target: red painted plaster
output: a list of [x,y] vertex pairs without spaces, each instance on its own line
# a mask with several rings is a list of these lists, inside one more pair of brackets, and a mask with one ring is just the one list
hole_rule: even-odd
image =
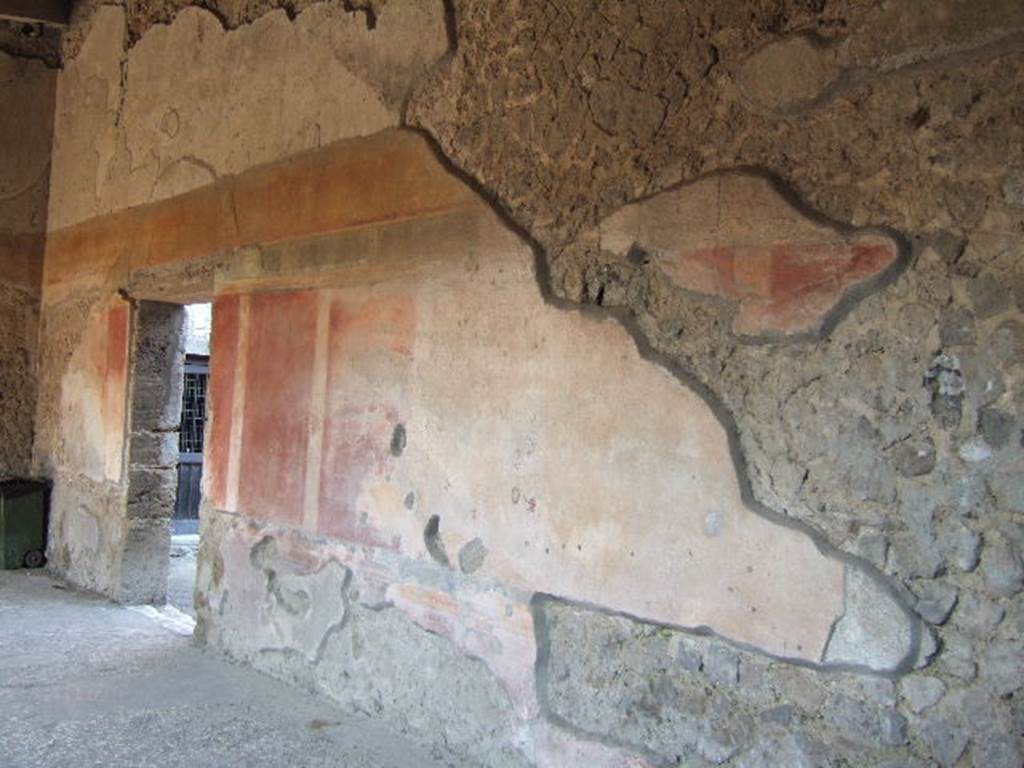
[[211,358],[210,391],[210,420],[204,465],[205,494],[216,508],[226,509],[228,505],[227,492],[227,479],[231,448],[232,411],[234,400],[235,373],[238,363],[239,297],[235,295],[217,297],[214,303],[211,335],[214,354]]
[[834,242],[830,243],[779,243],[751,246],[728,246],[686,251],[679,254],[675,274],[688,289],[735,299],[741,303],[736,330],[751,333],[770,331],[789,333],[811,330],[851,286],[879,274],[892,264],[898,254],[890,242],[852,244]]
[[238,499],[241,510],[255,517],[297,526],[302,521],[318,299],[315,291],[287,293],[266,293],[251,296],[246,368],[244,421],[240,462]]
[[106,332],[104,356],[101,366],[103,370],[101,384],[103,395],[103,426],[106,442],[105,452],[107,464],[106,471],[108,477],[115,480],[120,477],[120,463],[125,427],[130,326],[131,318],[129,308],[126,304],[119,302],[106,312]]

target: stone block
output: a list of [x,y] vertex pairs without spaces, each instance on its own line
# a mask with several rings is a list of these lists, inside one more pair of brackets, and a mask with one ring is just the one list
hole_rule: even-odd
[[[971,757],[971,764],[973,768],[1019,768],[1022,763],[1021,753],[1013,735],[1004,733],[991,733],[976,741],[972,748]],[[1021,207],[1024,207],[1024,191],[1022,197]]]
[[940,319],[940,340],[943,347],[975,345],[976,340],[975,316],[964,307],[955,307],[943,313]]
[[962,403],[965,387],[959,359],[956,355],[939,354],[932,361],[925,374],[925,384],[931,394],[931,410],[939,424],[946,429],[954,429],[959,425],[962,413]]
[[986,319],[1010,309],[1011,297],[1009,289],[1005,282],[993,275],[985,275],[968,282],[967,289],[975,312],[980,319]]
[[919,439],[911,439],[898,445],[892,452],[892,461],[898,472],[905,477],[915,477],[928,474],[934,469],[936,461],[936,454],[933,440],[929,436]]
[[992,407],[985,407],[978,412],[978,430],[984,440],[994,448],[1002,448],[1008,443],[1014,431],[1015,421],[1013,415],[1005,411]]
[[1002,187],[1003,194],[1005,199],[1008,204],[1017,208],[1024,208],[1024,170],[1017,168],[1012,168],[1007,171]]
[[851,741],[866,747],[873,747],[880,743],[890,746],[899,746],[907,742],[907,722],[899,713],[892,709],[869,704],[853,698],[846,694],[841,693],[832,695],[821,713],[825,723]]
[[897,689],[895,684],[890,678],[874,676],[861,676],[856,679],[856,685],[851,687],[859,690],[861,698],[865,701],[887,707],[892,707],[896,704]]
[[718,685],[735,685],[739,680],[739,656],[726,646],[715,645],[708,648],[704,656],[703,671],[710,681]]
[[163,604],[166,596],[171,534],[167,519],[135,519],[128,521],[120,559],[119,579],[113,595],[118,602],[130,604],[152,603]]
[[955,516],[947,516],[936,525],[936,540],[938,550],[947,563],[964,572],[970,572],[974,570],[979,562],[982,542],[980,534],[975,531],[962,520]]
[[968,730],[958,721],[940,714],[934,714],[934,710],[924,717],[918,727],[918,732],[933,756],[943,768],[953,768],[965,751],[970,738]]
[[1024,322],[1016,319],[1009,319],[1000,324],[990,336],[989,344],[994,360],[1006,370],[1020,365],[1024,362]]
[[1007,697],[1013,695],[1024,686],[1024,668],[1020,643],[1011,641],[992,642],[981,654],[979,660],[979,677],[993,694],[1000,697]]
[[1024,586],[1024,565],[1019,554],[1009,539],[998,531],[987,536],[981,559],[981,571],[987,587],[993,594],[1003,597],[1009,597],[1019,592]]
[[958,594],[956,588],[937,581],[925,583],[918,593],[918,598],[915,609],[919,616],[933,625],[940,625],[945,623],[957,602]]
[[744,61],[738,73],[738,83],[743,94],[761,109],[771,111],[788,111],[808,106],[826,90],[841,74],[835,50],[803,35],[795,35],[771,43],[757,51]]
[[696,674],[701,671],[704,663],[700,646],[689,642],[685,638],[681,638],[677,646],[676,653],[676,659],[680,667],[687,672]]
[[129,438],[129,451],[128,460],[131,465],[159,467],[167,467],[176,465],[179,458],[179,432],[175,431],[149,431],[133,432]]
[[928,676],[915,674],[904,677],[899,684],[900,693],[907,706],[916,714],[920,714],[938,703],[946,693],[946,687],[940,679]]
[[975,405],[978,409],[996,402],[1006,392],[1006,379],[995,362],[990,350],[986,347],[977,347],[972,349],[963,350],[959,355],[966,384],[966,395]]
[[969,591],[961,595],[953,619],[955,625],[974,637],[987,637],[995,630],[1004,619],[1005,611],[999,604],[982,595]]
[[877,531],[865,531],[858,536],[855,547],[857,554],[879,569],[884,569],[889,548],[889,542],[885,534]]
[[975,658],[975,648],[969,638],[957,632],[951,632],[947,630],[943,634],[943,644],[942,651],[938,658],[939,668],[947,674],[966,682],[973,681],[977,675],[978,668]]
[[779,696],[786,700],[791,701],[807,713],[817,713],[824,703],[828,694],[827,677],[821,673],[782,664],[772,675],[773,685]]
[[829,664],[863,666],[876,670],[892,670],[911,662],[910,655],[913,650],[913,620],[908,615],[906,609],[875,580],[858,568],[847,566],[846,587],[846,607],[844,615],[835,626],[832,637],[824,654],[824,661]]
[[128,472],[127,511],[128,518],[160,518],[169,519],[173,513],[175,504],[177,488],[177,470],[173,468],[162,469],[131,467]]

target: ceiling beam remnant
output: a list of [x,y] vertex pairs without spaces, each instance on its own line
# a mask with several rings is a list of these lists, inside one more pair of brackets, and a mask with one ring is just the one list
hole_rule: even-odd
[[0,19],[29,23],[39,23],[60,26],[67,26],[70,14],[70,0],[0,0]]

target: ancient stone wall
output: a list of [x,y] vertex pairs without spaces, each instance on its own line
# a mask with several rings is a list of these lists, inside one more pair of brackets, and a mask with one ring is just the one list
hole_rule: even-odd
[[0,97],[4,105],[0,119],[0,146],[4,159],[0,172],[0,479],[28,474],[32,448],[34,415],[36,399],[36,341],[46,219],[56,73],[41,61],[11,56],[0,50]]
[[[701,2],[389,2],[328,4],[227,3],[108,6],[86,3],[65,41],[54,154],[56,170],[44,285],[43,370],[36,461],[55,478],[65,522],[51,543],[61,573],[107,592],[105,525],[126,525],[125,383],[96,372],[117,370],[124,299],[215,300],[210,448],[197,600],[199,639],[229,655],[309,686],[478,765],[1015,766],[1021,764],[1024,505],[1021,378],[1024,370],[1024,14],[1019,3]],[[78,422],[92,425],[84,447],[67,439]]]

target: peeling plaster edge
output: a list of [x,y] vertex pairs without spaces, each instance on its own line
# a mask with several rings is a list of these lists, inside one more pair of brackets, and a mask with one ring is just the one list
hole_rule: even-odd
[[[342,614],[339,620],[329,623],[312,655],[291,647],[265,647],[257,649],[258,654],[271,653],[293,654],[297,657],[304,659],[308,666],[315,667],[321,663],[330,638],[346,626],[350,618],[352,605],[350,588],[353,580],[353,569],[332,556],[320,563],[318,567],[312,570],[297,569],[294,574],[305,577],[315,577],[332,565],[338,566],[343,574],[340,595],[342,606]],[[273,533],[266,533],[251,547],[249,560],[250,566],[262,573],[264,577],[266,594],[277,600],[274,584],[277,574],[272,568],[268,568],[257,562],[256,549],[266,542],[274,541]]]
[[[182,12],[194,8],[207,13],[218,22],[224,33],[230,33],[253,25],[264,17],[278,12],[283,13],[289,23],[294,22],[306,9],[295,9],[292,3],[284,2],[264,10],[249,18],[243,18],[236,25],[214,4],[200,0],[191,0],[170,12],[167,17],[155,20],[148,24],[140,35],[134,37],[128,26],[128,8],[123,0],[104,0],[80,12],[76,9],[65,30],[82,25],[91,25],[93,17],[100,8],[107,7],[120,8],[125,15],[125,32],[121,56],[126,56],[154,28],[171,26]],[[341,0],[341,8],[349,15],[364,15],[367,30],[373,31],[379,19],[377,14],[369,4],[362,5],[352,0]],[[46,64],[49,69],[62,69],[78,57],[80,49],[70,56],[65,56],[63,49],[58,52],[59,65]],[[20,54],[8,54],[16,57],[45,61],[41,55],[28,56]],[[331,0],[314,0],[315,5],[332,6]],[[452,0],[437,0],[447,7]],[[449,41],[453,41],[453,32],[448,32]]]
[[[513,219],[511,215],[482,185],[447,158],[434,138],[427,130],[405,126],[397,129],[419,134],[444,168],[474,191],[510,231],[518,236],[533,251],[535,277],[543,300],[554,308],[577,311],[597,320],[616,319],[632,337],[642,358],[660,366],[704,400],[726,433],[742,500],[749,509],[773,523],[783,525],[808,535],[822,555],[861,569],[899,605],[910,625],[910,647],[904,658],[891,668],[878,670],[856,665],[827,665],[819,668],[895,677],[911,669],[919,654],[921,625],[899,592],[879,570],[865,560],[840,550],[829,542],[822,533],[805,523],[769,508],[755,498],[739,438],[739,430],[733,417],[717,394],[688,370],[667,355],[656,350],[644,336],[635,318],[627,309],[586,305],[556,296],[552,290],[547,254],[539,242]],[[897,243],[900,256],[893,265],[876,279],[858,284],[859,291],[848,290],[833,309],[830,324],[834,328],[862,298],[891,284],[910,264],[910,248],[906,239],[893,230],[859,228],[830,218],[806,205],[799,196],[776,175],[760,168],[735,168],[719,171],[674,185],[647,196],[696,183],[705,177],[732,173],[756,174],[769,181],[780,195],[800,213],[842,234],[877,232],[887,235]],[[631,619],[650,624],[658,624],[649,620],[621,614]],[[783,659],[794,663],[813,664],[802,660]],[[599,606],[592,606],[596,610],[615,613]],[[764,651],[751,647],[753,651],[772,656]],[[689,629],[698,632],[705,628]]]
[[[674,764],[646,747],[581,729],[554,712],[547,701],[547,688],[541,684],[546,667],[550,646],[546,618],[541,605],[546,600],[569,602],[540,593],[530,593],[507,586],[496,580],[466,577],[454,568],[441,565],[433,561],[414,561],[387,551],[311,533],[303,529],[253,517],[245,513],[204,505],[202,517],[216,516],[228,520],[228,527],[221,531],[222,538],[248,528],[257,540],[250,549],[249,566],[264,574],[267,584],[267,593],[271,594],[266,568],[258,563],[253,553],[261,545],[281,537],[293,537],[312,550],[322,546],[339,546],[353,553],[370,551],[384,554],[395,568],[395,575],[401,579],[411,575],[405,565],[413,561],[435,577],[427,581],[429,586],[449,592],[455,591],[461,582],[502,594],[505,598],[522,603],[530,611],[536,653],[533,669],[537,710],[528,717],[516,717],[519,726],[529,729],[535,724],[545,722],[582,741],[601,744],[616,750],[624,749],[639,755],[658,768],[665,768]],[[268,647],[257,649],[256,656],[282,655],[296,659],[313,674],[320,663],[329,639],[349,623],[353,602],[351,590],[358,572],[332,554],[313,568],[300,569],[295,572],[304,576],[316,575],[332,564],[337,564],[345,573],[342,597],[346,612],[341,620],[330,625],[321,640],[314,658],[294,648]],[[369,604],[355,599],[361,609],[376,612],[392,610],[401,614],[419,630],[449,643],[467,658],[480,664],[514,703],[516,694],[491,667],[487,659],[456,643],[452,638],[418,621],[391,601]],[[210,646],[208,626],[200,638],[198,625],[208,623],[215,613],[210,607],[208,616],[197,617],[195,642]],[[253,663],[245,654],[239,655],[214,643],[217,652],[244,663]],[[201,543],[219,549],[220,541],[203,539],[201,527]],[[317,689],[329,697],[325,690]]]
[[848,588],[849,575],[848,568],[844,566],[842,575],[843,585],[843,611],[837,615],[831,625],[821,652],[819,665],[826,665],[826,660],[829,648],[840,625],[849,611],[849,605],[850,601],[849,597]]
[[911,670],[920,650],[921,625],[919,620],[887,577],[865,559],[844,551],[831,543],[822,532],[801,521],[773,510],[756,498],[750,478],[747,461],[741,445],[739,428],[733,416],[717,393],[669,356],[656,350],[644,335],[636,320],[628,310],[579,304],[555,296],[551,290],[547,260],[539,246],[535,246],[535,265],[538,282],[545,301],[552,306],[569,311],[574,310],[599,319],[610,317],[618,321],[633,339],[641,358],[662,367],[701,398],[710,409],[726,434],[742,501],[748,509],[775,524],[783,526],[807,535],[821,554],[827,558],[837,560],[851,567],[859,568],[900,607],[910,626],[910,647],[899,663],[888,669],[877,670],[861,665],[823,665],[818,668],[894,677]]
[[[903,53],[909,60],[880,64],[876,66],[856,65],[843,69],[818,95],[797,101],[780,108],[766,108],[741,92],[742,103],[751,111],[775,119],[787,119],[818,110],[857,88],[871,85],[883,79],[910,76],[932,70],[980,63],[1019,53],[1024,49],[1024,29],[1017,28],[958,46],[954,45],[944,51],[934,53],[920,52],[922,45]],[[836,51],[844,44],[842,40],[824,40],[812,30],[799,30],[793,33],[769,40],[751,53],[752,55],[775,43],[780,43],[801,36],[823,50]]]
[[[876,235],[889,239],[895,247],[896,255],[892,263],[879,273],[854,283],[847,287],[824,315],[815,329],[793,333],[769,332],[757,334],[745,334],[729,331],[730,335],[743,345],[760,346],[818,342],[828,337],[845,317],[864,299],[892,285],[914,262],[917,252],[907,236],[895,228],[884,226],[860,227],[832,217],[808,204],[798,192],[778,174],[762,166],[738,165],[715,170],[676,182],[639,196],[615,210],[620,210],[627,205],[639,205],[661,195],[680,191],[708,180],[724,177],[753,178],[763,180],[796,213],[817,225],[845,238]],[[690,289],[680,288],[689,294],[700,299],[721,302],[731,306],[739,303],[735,300]],[[536,249],[543,251],[543,247],[531,238],[527,241]],[[571,242],[560,242],[557,248],[566,248]],[[550,286],[550,278],[545,274],[544,279]],[[602,308],[609,312],[618,311],[611,308]]]
[[[801,216],[844,237],[879,235],[888,239],[895,245],[896,255],[892,263],[880,272],[864,280],[858,281],[847,287],[826,313],[815,330],[794,334],[781,334],[769,333],[752,335],[734,334],[740,342],[750,345],[789,343],[816,343],[828,337],[859,303],[895,283],[909,268],[914,260],[915,253],[909,238],[899,230],[885,226],[861,227],[832,217],[808,204],[792,185],[788,183],[778,174],[766,168],[755,166],[737,166],[727,170],[713,172],[707,176],[729,175],[755,177],[765,180],[776,194]],[[691,182],[684,182],[680,187],[699,181],[706,177],[702,177]]]
[[[466,576],[455,568],[441,566],[432,560],[415,560],[387,550],[314,533],[301,528],[251,516],[246,513],[215,507],[204,498],[200,512],[200,559],[211,559],[210,549],[218,557],[223,540],[233,535],[250,534],[255,542],[249,547],[248,566],[263,576],[267,595],[274,594],[269,584],[275,572],[259,562],[257,548],[284,538],[315,552],[327,548],[344,551],[354,557],[351,563],[333,553],[319,560],[312,566],[297,564],[293,574],[304,577],[316,576],[332,565],[337,565],[344,573],[341,593],[344,615],[328,626],[313,656],[293,647],[260,647],[252,653],[237,651],[210,640],[210,624],[217,624],[223,612],[207,602],[197,605],[196,628],[192,641],[239,663],[254,664],[257,657],[280,656],[297,660],[305,671],[315,676],[316,670],[322,662],[329,640],[350,623],[354,609],[378,613],[394,610],[418,630],[448,643],[466,658],[480,665],[507,696],[512,708],[516,707],[517,693],[483,655],[474,652],[451,637],[424,623],[385,596],[381,601],[366,602],[358,592],[358,580],[364,576],[357,563],[359,557],[372,553],[390,571],[391,585],[418,578],[426,587],[450,594],[467,585],[480,593],[494,593],[529,610],[533,593],[512,587],[492,578]],[[547,721],[537,708],[527,716],[514,715],[515,725],[529,729],[537,723]],[[229,589],[222,583],[203,582],[210,592],[221,591],[226,601]],[[204,534],[213,519],[212,529],[219,534],[214,539]],[[295,683],[295,678],[264,671],[274,677]],[[332,694],[314,683],[313,687],[322,695],[333,698]],[[362,714],[374,718],[373,713],[359,709]],[[287,554],[281,554],[284,560],[295,563]]]
[[[558,296],[553,292],[547,253],[539,241],[514,219],[510,211],[490,194],[479,181],[451,161],[428,130],[416,127],[403,127],[423,136],[438,160],[447,170],[477,193],[503,223],[533,251],[535,276],[542,299],[547,304],[563,311],[574,311],[598,320],[615,319],[633,339],[640,357],[666,370],[705,402],[726,434],[742,501],[748,509],[771,522],[805,534],[823,556],[862,570],[874,584],[892,599],[901,610],[910,628],[909,650],[898,663],[889,668],[878,670],[861,665],[842,664],[816,665],[811,662],[800,662],[815,668],[895,678],[912,670],[920,653],[923,628],[920,620],[888,577],[867,560],[842,550],[830,542],[823,533],[804,522],[775,511],[758,500],[754,494],[735,419],[720,397],[694,374],[666,354],[656,350],[644,334],[635,317],[627,309],[581,304]],[[811,208],[777,175],[761,168],[761,175],[776,185],[780,194],[801,213],[806,212],[811,219],[844,234],[866,230],[831,218]],[[878,227],[877,231],[892,237],[900,252],[893,269],[883,273],[885,280],[867,281],[873,292],[880,291],[894,281],[911,263],[908,240],[894,230]],[[843,310],[834,319],[836,325],[863,296],[855,295],[840,302]],[[713,172],[710,176],[733,172],[749,172],[749,169],[738,168]],[[677,184],[681,187],[698,182],[702,177]],[[615,614],[605,608],[595,607],[601,612]],[[652,625],[656,622],[635,619]],[[770,656],[760,649],[756,652]]]
[[410,81],[397,105],[398,129],[408,129],[426,135],[432,143],[434,138],[426,132],[418,130],[410,120],[410,113],[412,106],[422,87],[441,77],[454,61],[458,53],[458,18],[455,0],[437,0],[442,3],[447,46],[446,51],[422,73]]
[[[497,593],[507,600],[527,605],[534,592],[512,586],[491,577],[465,575],[455,566],[443,567],[431,559],[418,559],[399,554],[389,549],[370,546],[305,530],[300,527],[255,517],[244,512],[217,507],[204,498],[201,509],[200,542],[202,546],[204,526],[202,520],[213,517],[220,518],[233,527],[246,526],[259,535],[259,540],[289,537],[297,540],[310,549],[335,548],[356,556],[372,553],[382,563],[391,568],[397,579],[422,579],[428,587],[451,592],[462,586],[470,586],[476,591]],[[390,599],[380,603],[371,603],[356,599],[356,604],[371,611],[392,606]],[[333,561],[348,570],[358,573],[358,569],[333,555],[324,559],[323,565]],[[305,575],[313,575],[321,570],[317,568],[297,571]],[[218,542],[212,541],[210,546],[219,546]]]
[[532,615],[536,648],[536,658],[534,666],[534,687],[541,718],[562,730],[577,738],[617,749],[627,749],[635,752],[659,768],[673,764],[666,757],[655,752],[645,745],[631,742],[609,735],[587,730],[576,725],[554,711],[548,696],[548,688],[546,683],[550,652],[550,633],[546,614],[543,608],[544,601],[560,599],[536,593],[530,602],[530,611]]

